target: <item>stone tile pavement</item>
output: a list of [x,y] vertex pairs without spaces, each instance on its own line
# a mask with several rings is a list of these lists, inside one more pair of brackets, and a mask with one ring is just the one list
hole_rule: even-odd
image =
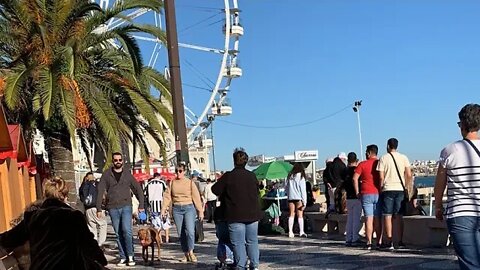
[[[318,234],[303,238],[297,238],[291,239],[285,236],[260,236],[260,269],[387,269],[459,269],[453,249],[449,248],[433,249],[411,249],[397,250],[393,252],[383,251],[368,251],[358,247],[345,247],[341,237],[330,237],[324,234]],[[205,224],[205,241],[196,245],[195,251],[198,258],[198,263],[181,263],[177,260],[182,256],[175,230],[171,230],[171,242],[162,246],[162,261],[156,261],[154,266],[144,266],[141,257],[141,247],[135,238],[135,252],[137,267],[116,267],[117,257],[116,246],[112,229],[109,224],[109,235],[107,241],[107,247],[106,254],[109,261],[108,269],[215,269],[216,257],[216,240],[213,224]],[[134,236],[139,228],[134,227]]]

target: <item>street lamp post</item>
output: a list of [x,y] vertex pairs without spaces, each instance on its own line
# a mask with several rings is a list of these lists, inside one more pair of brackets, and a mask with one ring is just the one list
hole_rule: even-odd
[[360,101],[355,101],[354,105],[353,110],[357,115],[358,130],[359,134],[360,150],[360,155],[362,158],[363,161],[363,146],[361,129],[360,116],[360,108],[362,104],[362,100],[358,100]]

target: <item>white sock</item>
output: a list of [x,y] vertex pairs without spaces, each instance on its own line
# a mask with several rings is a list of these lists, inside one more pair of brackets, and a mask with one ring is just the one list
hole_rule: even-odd
[[133,256],[128,256],[130,262],[133,262],[134,261]]
[[306,234],[304,232],[304,221],[303,216],[302,218],[298,218],[298,223],[299,225],[300,235]]
[[294,221],[294,217],[290,217],[289,216],[288,221],[289,234],[293,234],[293,227]]

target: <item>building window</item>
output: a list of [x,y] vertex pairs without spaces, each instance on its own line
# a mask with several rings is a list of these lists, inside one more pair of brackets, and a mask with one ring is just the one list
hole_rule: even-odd
[[202,164],[206,161],[205,160],[202,156],[199,160],[199,163]]
[[166,142],[166,150],[169,151],[170,151],[172,146],[172,142],[170,138],[169,140],[167,137]]

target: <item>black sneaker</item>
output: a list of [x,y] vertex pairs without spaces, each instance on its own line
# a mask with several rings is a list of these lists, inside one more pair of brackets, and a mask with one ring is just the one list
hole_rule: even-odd
[[390,244],[381,244],[380,246],[380,250],[391,251],[395,250],[394,249],[394,247],[392,243],[388,243]]
[[398,244],[398,248],[400,249],[404,249],[407,247],[405,245],[401,240]]
[[366,244],[365,242],[359,239],[356,239],[358,240],[352,242],[352,245],[355,246],[362,246]]
[[368,250],[372,250],[372,244],[366,244],[365,249]]

